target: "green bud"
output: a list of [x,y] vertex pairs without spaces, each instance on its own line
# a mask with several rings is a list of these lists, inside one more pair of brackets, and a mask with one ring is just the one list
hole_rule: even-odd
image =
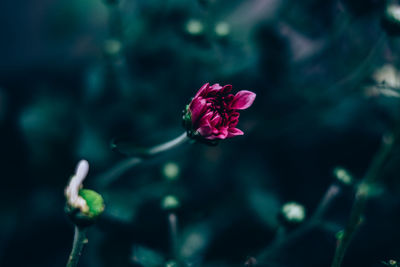
[[335,236],[337,240],[341,240],[343,238],[344,234],[344,230],[339,230],[341,231],[337,232]]
[[162,172],[164,176],[167,180],[174,180],[178,179],[180,170],[178,165],[176,163],[172,162],[169,162],[165,164],[162,169]]
[[180,202],[179,202],[178,198],[172,195],[167,195],[169,196],[164,197],[161,204],[162,208],[167,211],[176,209],[180,206]]
[[104,201],[101,195],[96,192],[92,190],[86,189],[79,189],[79,196],[85,200],[88,209],[81,210],[83,209],[73,207],[67,203],[66,208],[66,212],[74,223],[78,226],[85,227],[83,226],[88,226],[94,223],[98,217],[102,214],[105,208]]
[[104,42],[104,53],[109,56],[114,56],[119,54],[122,48],[122,46],[121,42],[115,39],[109,39]]
[[382,26],[386,31],[389,35],[399,35],[400,33],[400,5],[394,4],[389,4],[385,9],[384,14],[382,18]]
[[353,179],[350,173],[345,169],[341,167],[336,167],[333,172],[336,179],[337,179],[341,182],[347,185],[349,185],[353,183]]
[[224,22],[219,22],[215,27],[215,32],[218,37],[222,38],[227,37],[230,33],[230,25],[228,23]]
[[191,35],[196,36],[202,35],[204,31],[204,27],[202,22],[196,19],[191,19],[186,23],[185,27],[186,31]]
[[298,203],[294,202],[289,202],[285,204],[284,204],[281,209],[281,213],[286,222],[295,224],[300,223],[304,220],[306,216],[306,212],[304,206]]
[[176,262],[172,260],[168,261],[165,265],[165,267],[178,267],[178,266],[177,262]]

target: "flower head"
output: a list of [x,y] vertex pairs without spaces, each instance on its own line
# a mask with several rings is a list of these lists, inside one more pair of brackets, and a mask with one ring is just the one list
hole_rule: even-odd
[[89,163],[85,160],[81,160],[78,164],[76,168],[75,174],[72,176],[68,185],[65,189],[65,195],[67,203],[66,208],[67,213],[75,224],[82,226],[87,226],[91,224],[103,213],[104,209],[104,202],[102,196],[96,192],[88,189],[84,189],[82,184],[88,173],[89,169]]
[[190,138],[211,142],[232,137],[239,135],[243,135],[242,131],[236,127],[238,123],[240,113],[237,111],[246,109],[251,106],[255,99],[256,94],[250,91],[244,90],[240,91],[234,95],[229,92],[233,89],[231,85],[220,86],[219,84],[210,85],[207,83],[201,87],[184,112],[184,124]]

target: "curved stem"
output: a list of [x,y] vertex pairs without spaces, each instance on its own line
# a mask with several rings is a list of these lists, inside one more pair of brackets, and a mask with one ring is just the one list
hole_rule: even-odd
[[168,214],[168,223],[170,238],[170,244],[171,256],[173,259],[177,259],[178,239],[178,220],[177,215],[173,212],[172,212]]
[[298,239],[315,227],[319,226],[322,217],[333,201],[340,192],[340,188],[338,185],[332,184],[327,190],[321,200],[321,201],[313,215],[303,224],[296,229],[290,232],[286,233],[281,229],[283,228],[278,228],[277,236],[268,246],[263,252],[259,254],[257,258],[256,258],[259,263],[266,263],[274,253],[278,251],[288,244]]
[[357,190],[354,202],[348,223],[344,231],[342,236],[338,241],[333,261],[331,267],[340,267],[342,263],[345,253],[354,235],[360,224],[362,215],[363,213],[368,199],[371,195],[371,189],[373,185],[382,175],[382,171],[387,161],[390,157],[395,147],[395,141],[397,141],[398,133],[397,131],[396,135],[386,138],[384,137],[380,148],[373,160],[362,182]]
[[184,143],[190,139],[187,136],[186,132],[185,132],[176,138],[167,142],[153,147],[148,150],[146,154],[150,156],[157,155],[155,154],[161,153],[165,151],[169,150],[179,145]]
[[108,186],[110,184],[123,174],[128,170],[133,167],[143,162],[146,157],[153,157],[162,153],[168,151],[181,145],[190,140],[185,131],[184,133],[173,139],[164,143],[155,146],[150,148],[145,151],[142,156],[131,157],[120,162],[98,178],[98,182],[99,186],[104,187]]
[[87,242],[86,235],[87,228],[83,228],[76,226],[75,225],[75,229],[73,245],[66,267],[76,267],[78,263],[84,244]]

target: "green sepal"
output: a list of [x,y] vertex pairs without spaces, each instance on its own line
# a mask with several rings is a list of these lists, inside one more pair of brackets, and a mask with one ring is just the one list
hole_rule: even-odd
[[65,211],[70,218],[73,222],[75,224],[80,227],[86,227],[94,224],[97,219],[103,212],[105,208],[103,197],[95,191],[87,189],[81,189],[78,194],[85,200],[87,205],[89,209],[88,211],[82,211],[78,208],[72,207],[67,203],[65,209]]

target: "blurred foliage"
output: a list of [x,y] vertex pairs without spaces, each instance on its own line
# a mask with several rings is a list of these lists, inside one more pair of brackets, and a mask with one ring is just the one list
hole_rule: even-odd
[[[47,1],[6,1],[0,2],[0,83],[1,167],[3,184],[0,188],[0,266],[64,266],[72,243],[73,228],[63,212],[64,202],[63,190],[79,159],[84,158],[91,163],[91,172],[85,183],[103,195],[106,209],[96,226],[90,229],[80,266],[232,266],[282,266],[330,266],[336,242],[335,235],[346,223],[353,198],[353,187],[340,184],[340,194],[325,213],[326,223],[277,249],[266,263],[256,259],[279,235],[282,226],[279,217],[283,205],[288,202],[302,203],[308,216],[314,213],[326,189],[338,179],[332,173],[357,183],[363,176],[379,144],[382,134],[390,130],[400,118],[399,38],[382,23],[387,4],[399,4],[395,1],[367,0],[250,0],[196,0]],[[100,187],[96,178],[125,157],[113,152],[110,143],[117,138],[141,146],[153,145],[174,138],[182,132],[181,111],[204,82],[233,84],[234,90],[248,89],[257,93],[255,104],[243,113],[239,125],[246,135],[219,143],[215,148],[196,144],[144,163],[128,172],[107,188]],[[399,172],[400,153],[396,153],[387,165],[378,196],[369,203],[365,218],[346,256],[344,266],[381,266],[386,259],[399,260],[400,191]],[[168,195],[180,200],[174,211],[178,219],[177,251],[171,252],[169,241],[168,211],[163,209],[161,203]]]

